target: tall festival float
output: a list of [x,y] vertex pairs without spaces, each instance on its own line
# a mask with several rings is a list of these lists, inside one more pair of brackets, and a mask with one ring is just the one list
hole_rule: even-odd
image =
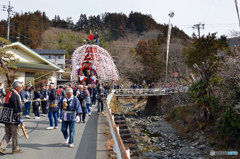
[[112,57],[109,52],[95,43],[94,39],[94,35],[90,34],[87,40],[84,45],[77,48],[74,52],[72,56],[72,64],[71,81],[75,83],[79,83],[83,85],[92,84],[92,83],[96,84],[98,79],[99,82],[109,81],[114,81],[119,80],[119,73],[114,62]]

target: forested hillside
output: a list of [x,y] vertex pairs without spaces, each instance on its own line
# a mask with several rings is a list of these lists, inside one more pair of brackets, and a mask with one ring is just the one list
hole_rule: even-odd
[[[10,41],[20,41],[31,48],[54,49],[66,49],[67,58],[70,58],[74,50],[83,44],[83,40],[87,38],[90,33],[98,32],[100,36],[100,46],[108,50],[112,55],[117,57],[117,66],[124,81],[127,80],[134,82],[139,83],[144,79],[150,82],[158,80],[164,73],[163,67],[164,69],[166,50],[166,42],[168,29],[168,25],[164,24],[158,24],[151,16],[136,12],[132,12],[128,15],[121,13],[105,13],[100,15],[87,17],[85,14],[80,14],[79,20],[75,23],[73,22],[71,17],[67,17],[66,20],[56,15],[54,19],[50,20],[44,12],[37,11],[32,13],[17,14],[11,18]],[[172,28],[171,41],[172,45],[170,48],[170,70],[169,74],[172,74],[172,70],[175,68],[181,68],[177,65],[182,65],[183,61],[181,56],[182,48],[188,45],[190,38],[182,31],[175,27]],[[5,38],[7,29],[7,21],[0,21],[0,35]],[[183,77],[186,74],[184,70],[178,70]]]
[[[159,30],[163,33],[159,35],[159,39],[163,41],[167,35],[167,30],[168,26],[164,24],[157,24],[155,20],[149,15],[145,15],[141,13],[135,12],[131,12],[128,16],[122,13],[105,13],[100,15],[87,17],[85,14],[81,14],[78,21],[75,24],[72,20],[70,16],[65,19],[61,19],[57,14],[54,19],[51,20],[47,17],[45,12],[37,11],[33,13],[27,12],[23,14],[16,13],[11,19],[10,40],[15,41],[19,40],[25,44],[32,48],[37,48],[40,44],[43,33],[50,27],[60,28],[67,29],[78,32],[80,31],[89,34],[91,29],[92,32],[97,31],[101,33],[105,33],[106,32],[110,33],[108,39],[115,40],[121,37],[123,37],[130,32],[136,32],[140,34],[147,31],[154,30]],[[185,40],[189,38],[184,32],[180,30],[176,27],[173,27],[172,34],[173,37],[177,37]],[[0,36],[5,37],[7,33],[7,21],[3,19],[0,23]]]

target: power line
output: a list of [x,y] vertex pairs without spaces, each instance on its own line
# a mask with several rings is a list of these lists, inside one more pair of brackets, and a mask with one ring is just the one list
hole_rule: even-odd
[[203,22],[204,22],[212,6],[214,0],[212,0],[209,8],[203,20]]

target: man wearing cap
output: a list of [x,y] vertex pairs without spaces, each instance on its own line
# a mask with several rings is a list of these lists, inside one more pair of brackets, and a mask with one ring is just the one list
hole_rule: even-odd
[[[60,102],[58,104],[59,109],[62,109],[63,111],[62,115],[61,113],[62,126],[61,130],[63,134],[65,141],[65,145],[69,144],[69,147],[72,148],[74,147],[73,143],[74,139],[75,129],[75,123],[80,121],[80,119],[79,115],[82,114],[82,109],[79,101],[77,97],[73,95],[73,89],[71,88],[67,88],[66,90],[66,94],[65,96],[61,98]],[[69,134],[68,131],[68,126],[69,128]]]
[[[48,95],[47,91],[46,86],[47,85],[43,84],[40,91],[41,99],[46,100],[48,99]],[[41,101],[42,111],[44,117],[48,116],[47,115],[47,101]]]
[[[57,99],[56,90],[54,87],[54,83],[50,83],[49,86],[49,104],[48,102],[49,107],[49,111],[48,115],[50,123],[50,126],[46,128],[47,130],[58,129],[58,103]],[[53,119],[54,117],[55,124],[54,128],[53,126]]]

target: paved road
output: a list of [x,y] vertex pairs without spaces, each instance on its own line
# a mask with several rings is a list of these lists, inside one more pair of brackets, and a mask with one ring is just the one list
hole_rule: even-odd
[[[21,154],[11,155],[11,140],[6,150],[8,154],[4,155],[0,155],[0,159],[96,159],[107,159],[107,151],[105,146],[106,144],[106,139],[104,135],[105,129],[105,118],[103,114],[97,115],[97,109],[93,106],[92,117],[86,117],[86,123],[76,124],[74,144],[75,148],[70,148],[62,143],[65,141],[61,132],[61,122],[58,129],[52,130],[45,130],[45,128],[49,126],[49,122],[47,117],[40,117],[42,118],[37,120],[33,119],[24,119],[24,123],[27,131],[29,135],[29,139],[25,139],[20,128],[20,133],[19,146],[25,151]],[[0,123],[0,141],[4,134],[4,125]]]

